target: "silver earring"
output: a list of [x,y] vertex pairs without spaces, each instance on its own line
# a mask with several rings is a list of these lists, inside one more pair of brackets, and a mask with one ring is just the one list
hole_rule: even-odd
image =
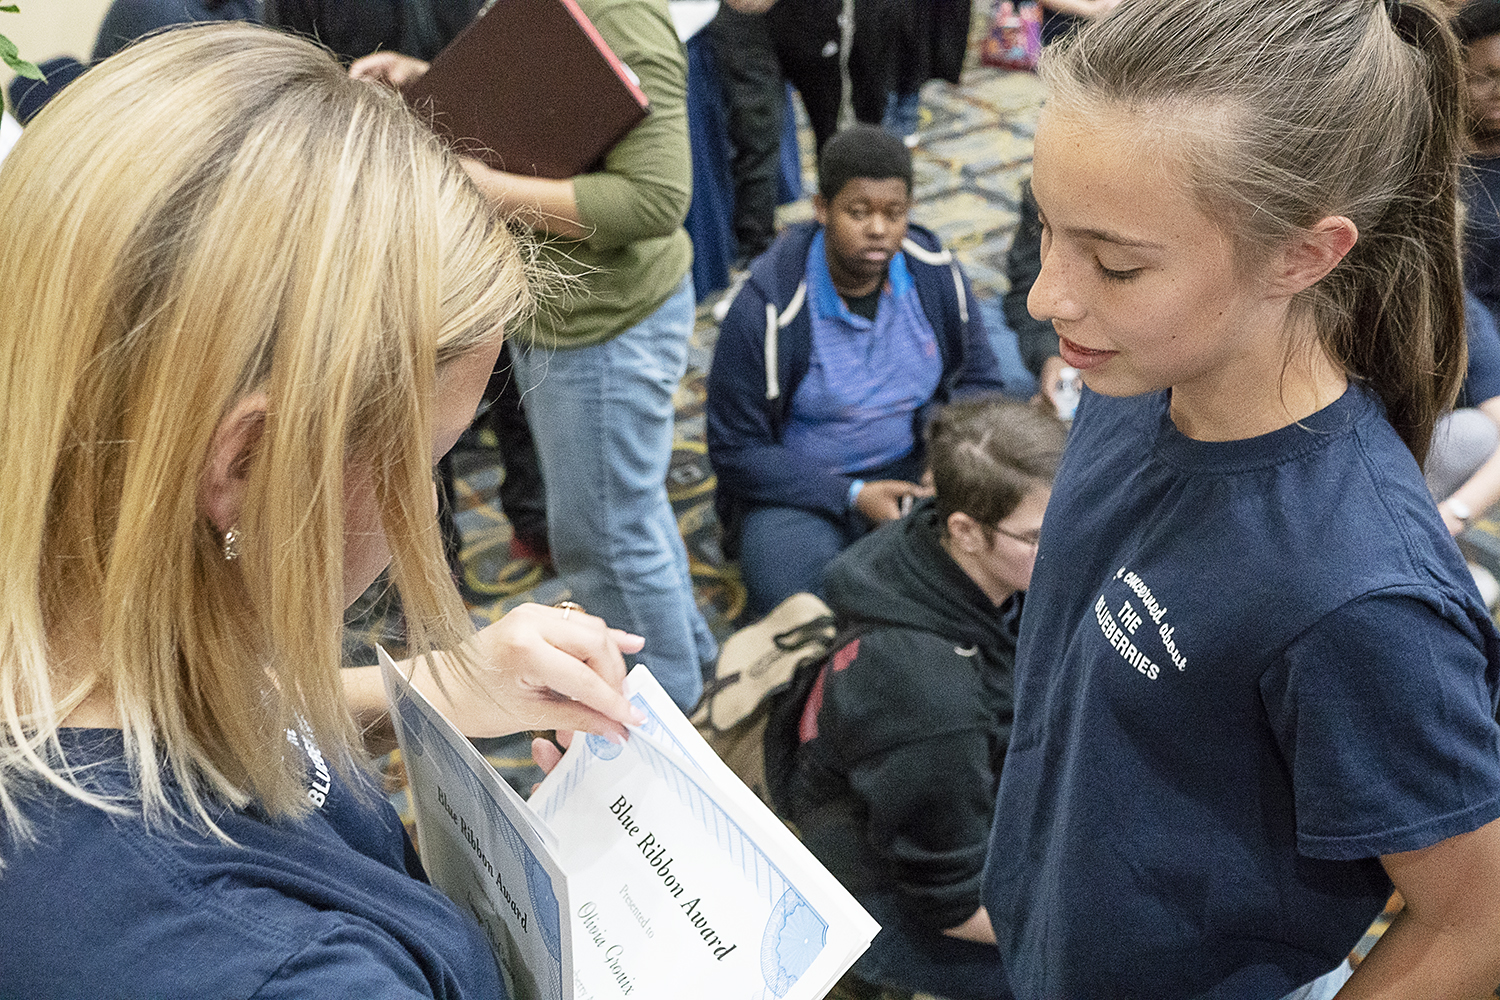
[[234,561],[240,558],[240,550],[241,532],[237,526],[233,526],[224,533],[223,540],[223,548],[225,561]]

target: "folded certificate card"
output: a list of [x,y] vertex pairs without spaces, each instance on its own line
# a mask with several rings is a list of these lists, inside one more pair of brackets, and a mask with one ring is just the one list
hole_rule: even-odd
[[649,717],[622,747],[596,736],[580,737],[527,803],[520,800],[461,735],[398,676],[382,656],[416,808],[421,855],[435,884],[476,917],[489,934],[514,996],[598,1000],[677,997],[820,1000],[867,945],[879,926],[709,749],[643,666],[627,679],[627,694]]

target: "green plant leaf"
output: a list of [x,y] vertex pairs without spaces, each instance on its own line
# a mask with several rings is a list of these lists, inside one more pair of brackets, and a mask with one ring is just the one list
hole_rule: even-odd
[[0,12],[20,13],[17,5],[13,4],[7,5],[0,5]]
[[45,76],[35,65],[21,58],[15,44],[4,36],[0,34],[0,59],[18,75],[32,79],[44,80]]

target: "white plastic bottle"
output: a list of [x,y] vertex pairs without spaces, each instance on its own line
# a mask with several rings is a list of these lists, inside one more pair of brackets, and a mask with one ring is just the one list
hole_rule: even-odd
[[1065,422],[1071,422],[1075,414],[1080,398],[1082,385],[1080,371],[1071,367],[1065,367],[1059,371],[1053,394],[1058,417]]

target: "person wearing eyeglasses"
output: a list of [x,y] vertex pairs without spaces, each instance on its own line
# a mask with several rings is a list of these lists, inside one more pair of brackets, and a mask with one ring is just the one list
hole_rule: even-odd
[[[1052,413],[1027,404],[987,397],[952,403],[933,418],[926,435],[935,495],[917,500],[909,515],[881,526],[846,549],[829,567],[825,585],[841,634],[803,706],[778,706],[768,735],[767,778],[780,813],[799,828],[805,843],[883,927],[853,970],[852,989],[922,991],[957,1000],[1009,998],[987,913],[980,905],[981,873],[1013,714],[1012,677],[1020,613],[1067,429]],[[771,753],[770,740],[793,751]]]

